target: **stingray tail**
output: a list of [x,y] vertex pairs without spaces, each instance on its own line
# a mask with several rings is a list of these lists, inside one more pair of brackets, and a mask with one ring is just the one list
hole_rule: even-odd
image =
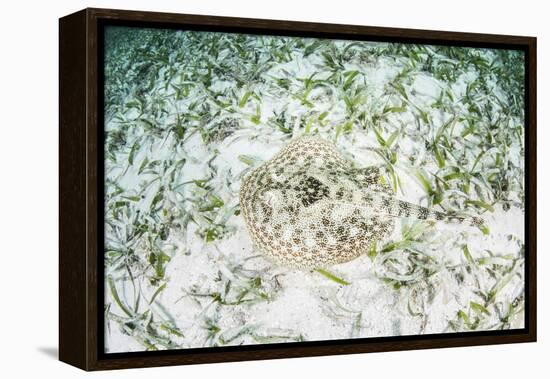
[[374,207],[382,212],[395,217],[409,217],[421,220],[425,220],[440,221],[450,223],[467,224],[473,227],[477,227],[485,233],[488,229],[484,219],[480,217],[467,215],[451,212],[441,212],[401,200],[396,199],[384,196],[377,196],[374,199]]

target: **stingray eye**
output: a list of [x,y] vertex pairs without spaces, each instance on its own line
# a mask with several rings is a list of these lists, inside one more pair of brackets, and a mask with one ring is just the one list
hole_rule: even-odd
[[271,179],[275,182],[280,182],[278,183],[284,182],[285,178],[282,171],[278,171],[271,174]]

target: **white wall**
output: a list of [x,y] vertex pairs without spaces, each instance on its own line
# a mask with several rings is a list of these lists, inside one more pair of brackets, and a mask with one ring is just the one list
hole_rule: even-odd
[[87,6],[324,22],[538,36],[538,58],[539,224],[539,314],[539,343],[526,344],[283,360],[122,371],[94,375],[111,378],[148,377],[161,375],[165,378],[198,377],[239,378],[298,377],[343,379],[360,377],[485,378],[507,378],[527,376],[547,367],[549,349],[548,298],[544,299],[549,287],[550,268],[547,255],[549,244],[545,229],[550,226],[543,213],[550,210],[545,188],[550,184],[548,170],[550,149],[544,147],[550,140],[550,132],[545,126],[549,113],[543,104],[548,104],[549,30],[542,1],[494,1],[466,0],[450,2],[432,1],[381,0],[373,2],[345,0],[300,2],[296,0],[257,1],[229,0],[171,0],[39,1],[15,0],[2,4],[0,76],[0,171],[1,175],[0,252],[0,371],[3,377],[42,375],[61,378],[80,376],[83,372],[56,361],[57,337],[57,144],[58,18]]

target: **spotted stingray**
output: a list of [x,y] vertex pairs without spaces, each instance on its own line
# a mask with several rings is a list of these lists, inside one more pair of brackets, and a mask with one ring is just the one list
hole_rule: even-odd
[[468,222],[473,226],[483,226],[483,220],[478,217],[469,217],[440,212],[397,199],[389,185],[382,183],[378,167],[355,168],[353,163],[343,157],[332,143],[317,136],[304,136],[292,141],[271,159],[265,162],[244,178],[240,192],[241,209],[248,229],[254,243],[263,253],[278,263],[299,268],[320,268],[350,261],[367,252],[374,242],[386,240],[392,232],[398,218],[408,217],[424,220],[435,220],[461,222]]

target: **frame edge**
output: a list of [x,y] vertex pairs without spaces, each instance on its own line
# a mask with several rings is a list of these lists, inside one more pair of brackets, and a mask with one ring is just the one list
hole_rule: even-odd
[[86,11],[82,10],[59,19],[59,174],[59,333],[59,360],[82,369],[87,369],[87,320],[85,311],[87,304],[86,258],[87,254],[86,243],[86,174],[85,170],[86,164],[86,102]]
[[526,72],[528,76],[527,83],[526,96],[528,96],[528,103],[526,106],[527,131],[525,144],[527,149],[529,149],[529,155],[524,158],[528,164],[526,183],[526,187],[529,192],[529,202],[525,205],[531,215],[527,221],[528,233],[527,237],[529,242],[528,251],[529,256],[527,282],[529,286],[526,290],[526,295],[529,300],[529,318],[528,322],[529,328],[529,338],[530,342],[537,342],[537,205],[536,207],[537,199],[537,37],[530,37],[526,39]]
[[483,46],[490,44],[515,46],[515,49],[526,45],[537,38],[532,36],[453,31],[446,31],[427,29],[403,28],[397,27],[331,23],[324,22],[302,21],[262,18],[223,16],[152,11],[130,10],[107,8],[86,8],[92,19],[115,20],[130,20],[140,22],[147,22],[178,25],[182,23],[197,24],[209,27],[227,26],[229,24],[237,28],[247,28],[249,33],[254,31],[264,35],[267,29],[277,33],[286,32],[312,33],[321,35],[326,34],[330,36],[324,38],[336,38],[334,34],[344,33],[348,39],[351,35],[362,36],[367,36],[370,40],[383,35],[388,39],[408,40],[407,43],[436,44],[443,41],[448,44],[458,44],[463,46],[466,40],[474,47],[478,45]]

